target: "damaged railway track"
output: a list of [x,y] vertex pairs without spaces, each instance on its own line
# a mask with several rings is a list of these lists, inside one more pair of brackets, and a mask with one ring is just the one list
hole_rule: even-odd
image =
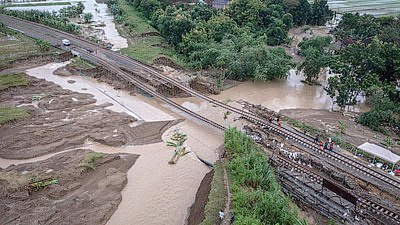
[[[399,193],[400,189],[400,181],[372,169],[362,163],[336,152],[328,154],[320,150],[310,137],[295,131],[270,123],[263,118],[255,114],[223,103],[200,93],[190,88],[175,80],[160,73],[158,69],[140,62],[122,54],[107,49],[82,38],[43,25],[4,15],[0,15],[0,21],[4,23],[8,26],[23,32],[27,35],[32,37],[44,39],[57,46],[61,39],[68,38],[73,46],[74,51],[78,52],[80,56],[90,61],[95,64],[100,65],[116,74],[120,77],[138,88],[163,101],[169,105],[195,118],[220,130],[225,130],[225,127],[206,118],[205,118],[178,104],[161,94],[154,88],[144,82],[150,76],[154,77],[165,85],[171,87],[175,87],[191,95],[202,99],[225,110],[235,113],[251,122],[268,131],[292,141],[325,157],[332,159],[355,171],[359,171],[369,177],[373,178],[390,186]],[[399,219],[399,214],[368,200],[359,198],[358,202],[366,208],[377,213],[382,213],[390,219]],[[321,179],[308,173],[316,181]],[[297,165],[290,164],[293,168]],[[135,77],[137,75],[142,78]]]
[[[324,192],[325,182],[333,183],[343,191],[345,188],[336,184],[336,182],[315,172],[308,168],[292,160],[277,154],[271,161],[280,169],[279,177],[282,185],[288,194],[305,204],[319,211],[323,214],[329,217],[334,217],[344,222],[349,222],[353,224],[363,224],[357,216],[365,218],[370,221],[374,221],[373,224],[399,224],[400,214],[384,205],[378,203],[356,193],[353,192],[349,193],[357,199],[355,206],[338,195],[330,191],[326,187]],[[301,178],[301,175],[306,175],[307,179]],[[353,217],[349,214],[352,210]]]

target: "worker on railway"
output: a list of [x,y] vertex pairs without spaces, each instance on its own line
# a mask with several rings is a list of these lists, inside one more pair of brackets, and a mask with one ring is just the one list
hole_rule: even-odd
[[269,122],[272,123],[273,118],[272,117],[272,113],[269,117]]
[[323,150],[324,148],[323,149],[324,143],[321,139],[319,143],[320,145],[320,149]]
[[277,122],[279,127],[283,127],[281,125],[281,121],[279,119],[278,122]]
[[219,211],[219,217],[221,221],[222,221],[224,217],[224,213],[222,209]]
[[333,151],[333,147],[334,143],[332,140],[329,144],[329,150],[332,151]]
[[314,139],[314,143],[318,143],[319,141],[319,135],[317,134]]
[[328,150],[328,141],[324,143],[324,149],[327,150]]

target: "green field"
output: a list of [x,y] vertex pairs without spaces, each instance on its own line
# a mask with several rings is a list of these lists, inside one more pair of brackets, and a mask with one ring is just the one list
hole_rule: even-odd
[[369,14],[377,16],[392,15],[396,15],[400,13],[400,0],[328,0],[328,4],[331,9],[339,13],[355,13],[357,12],[361,14]]
[[12,106],[0,106],[0,125],[3,124],[10,122],[30,116],[29,115],[29,114],[25,109],[19,108]]
[[24,35],[6,28],[0,24],[0,70],[3,69],[8,68],[12,62],[34,56],[49,55],[55,53],[55,49],[51,47],[49,51],[41,51],[39,47],[35,42],[35,40]]
[[128,43],[129,47],[122,49],[121,51],[130,56],[143,62],[148,63],[152,63],[154,59],[159,57],[164,56],[171,59],[179,64],[183,64],[183,62],[180,62],[177,56],[177,54],[169,44],[160,36],[145,36],[144,33],[154,32],[158,32],[155,28],[151,26],[144,16],[139,12],[131,5],[128,4],[126,0],[119,0],[118,4],[123,11],[123,20],[121,24],[122,26],[117,27],[118,31],[123,37],[128,39]]

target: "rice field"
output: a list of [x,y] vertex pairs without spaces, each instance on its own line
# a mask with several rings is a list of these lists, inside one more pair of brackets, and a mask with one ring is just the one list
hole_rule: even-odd
[[370,14],[376,16],[392,15],[396,15],[400,13],[400,0],[328,0],[328,4],[331,9],[339,13],[355,13],[357,12],[361,14]]

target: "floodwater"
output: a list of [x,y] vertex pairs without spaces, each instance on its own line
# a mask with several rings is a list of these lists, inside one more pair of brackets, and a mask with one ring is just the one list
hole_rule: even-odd
[[[214,96],[214,98],[223,101],[229,99],[233,101],[236,100],[241,100],[248,101],[254,104],[261,104],[261,105],[277,112],[283,109],[332,109],[332,99],[327,94],[323,87],[327,84],[327,80],[331,75],[327,75],[318,81],[322,84],[310,86],[300,81],[304,80],[303,73],[296,74],[296,71],[292,69],[289,72],[287,79],[281,80],[277,79],[269,82],[251,81],[242,82],[238,85],[234,87],[224,91],[219,95]],[[364,112],[368,110],[368,108],[365,104],[366,99],[361,95],[357,97],[358,104],[349,109],[356,112]],[[339,108],[335,104],[333,109],[338,110]]]
[[[124,153],[141,154],[133,167],[128,172],[128,182],[122,193],[122,201],[107,224],[111,225],[152,224],[183,224],[187,216],[188,209],[194,201],[197,189],[203,177],[210,169],[198,160],[196,156],[213,163],[218,159],[217,148],[223,144],[223,136],[222,132],[196,121],[187,120],[170,128],[162,135],[163,142],[147,145],[137,146],[111,147],[96,143],[88,142],[81,148],[107,153]],[[72,76],[68,77],[53,75],[53,71],[67,63],[51,63],[43,66],[27,70],[27,74],[53,82],[67,89],[79,92],[93,94],[97,100],[96,104],[111,103],[110,109],[120,112],[130,112],[136,117],[145,121],[168,120],[182,118],[181,114],[163,106],[158,100],[137,95],[133,96],[124,91],[114,89],[107,84],[99,83],[93,79],[81,76]],[[181,157],[176,165],[167,164],[173,155],[173,147],[166,146],[165,142],[175,130],[180,130],[187,134],[188,138],[186,144],[191,153]],[[6,160],[0,159],[0,165],[5,167],[11,164],[19,164],[44,160],[56,154],[50,154],[41,157],[25,160]],[[68,79],[77,81],[73,84],[67,83]],[[118,103],[123,103],[124,107]]]
[[269,82],[251,81],[242,82],[238,85],[223,92],[219,95],[215,96],[216,99],[223,100],[227,99],[236,100],[243,100],[252,102],[254,104],[260,104],[275,111],[278,111],[282,109],[303,108],[316,109],[328,109],[332,107],[332,99],[327,95],[322,86],[310,86],[301,82],[301,80],[304,80],[304,76],[296,74],[295,70],[290,70],[288,78],[285,80],[281,80],[277,79]]
[[[238,85],[222,92],[218,95],[210,96],[213,98],[238,108],[243,107],[236,102],[242,100],[261,105],[277,112],[284,109],[332,109],[332,100],[326,93],[322,86],[315,85],[311,86],[303,83],[304,77],[302,74],[297,75],[295,70],[291,70],[287,79],[283,80],[275,80],[268,82],[252,81],[238,82]],[[241,121],[236,118],[237,114],[225,114],[228,113],[196,97],[189,97],[187,98],[178,98],[174,99],[175,102],[201,115],[226,127],[231,126],[236,126],[241,127]],[[357,112],[364,112],[369,110],[365,103],[365,97],[359,96],[359,104],[348,109]],[[321,80],[322,85],[326,85],[326,77]],[[333,109],[337,110],[339,109],[336,105]]]
[[[113,17],[110,13],[106,4],[104,3],[98,3],[94,0],[84,0],[83,3],[85,7],[84,13],[92,13],[93,17],[93,22],[91,23],[92,27],[95,26],[95,29],[98,29],[102,31],[99,38],[105,40],[113,45],[112,50],[119,50],[128,47],[127,40],[119,35],[117,30],[113,21]],[[101,25],[97,27],[96,25]]]
[[[128,92],[120,90],[116,90],[111,86],[105,83],[99,83],[93,78],[82,76],[75,76],[67,77],[54,75],[53,72],[60,67],[65,66],[68,62],[62,63],[50,63],[46,65],[27,70],[28,75],[47,80],[55,83],[66,89],[82,93],[87,93],[92,94],[97,101],[96,104],[101,104],[110,103],[114,105],[106,108],[119,112],[124,112],[134,117],[139,120],[143,120],[147,122],[154,121],[163,121],[176,119],[176,116],[157,107],[157,100],[148,98],[141,95],[132,96]],[[69,83],[70,79],[76,82],[74,83]]]
[[[96,36],[102,40],[109,42],[113,45],[112,49],[117,50],[128,47],[127,40],[119,35],[116,29],[115,25],[113,21],[113,17],[110,13],[106,4],[104,3],[98,3],[94,0],[85,0],[81,1],[85,7],[83,13],[92,13],[93,17],[91,25],[92,29],[96,30]],[[68,7],[68,5],[55,5],[51,6],[33,6],[15,7],[11,7],[7,9],[14,10],[31,10],[31,9],[50,12],[55,11],[59,11],[61,8]],[[71,4],[75,4],[80,1],[74,0],[70,0]],[[54,2],[52,1],[45,1],[48,2]],[[85,24],[81,26],[86,26]]]
[[[203,177],[210,169],[203,164],[191,153],[180,158],[177,164],[173,165],[167,164],[172,156],[172,147],[167,147],[164,142],[150,145],[126,147],[122,149],[117,149],[106,147],[102,145],[93,145],[92,149],[96,151],[125,151],[131,153],[136,153],[141,155],[138,159],[133,167],[128,173],[128,183],[122,192],[122,201],[117,210],[108,222],[107,225],[124,225],[139,224],[143,225],[184,224],[187,214],[187,210],[194,201],[197,189]],[[214,162],[217,158],[215,150],[222,142],[222,134],[216,135],[212,129],[194,124],[189,121],[186,121],[176,127],[170,128],[163,136],[163,140],[167,140],[170,133],[174,130],[178,128],[188,134],[187,144],[191,150],[204,159]]]

